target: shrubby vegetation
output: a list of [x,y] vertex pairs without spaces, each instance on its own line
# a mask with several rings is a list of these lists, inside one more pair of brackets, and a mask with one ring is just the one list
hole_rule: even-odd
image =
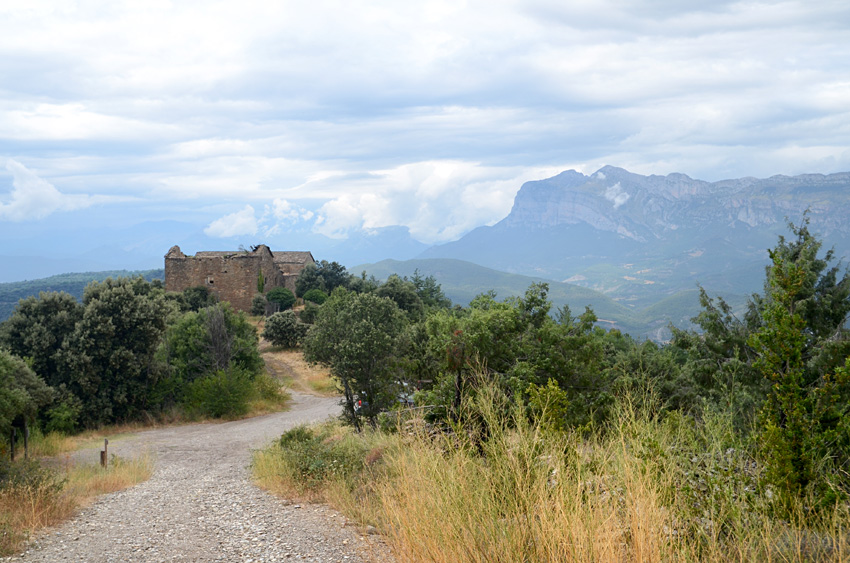
[[322,305],[326,301],[328,297],[327,293],[318,288],[314,288],[305,292],[302,297],[305,302],[310,302],[314,303],[318,305]]
[[289,309],[295,304],[296,298],[294,294],[289,289],[282,287],[276,287],[267,292],[265,296],[267,302],[275,307],[277,311],[283,311]]
[[264,330],[262,336],[275,346],[279,346],[287,348],[293,348],[300,344],[306,334],[308,327],[305,323],[300,322],[294,311],[290,310],[276,313],[266,319]]
[[[850,278],[803,221],[771,251],[763,293],[753,295],[745,311],[735,311],[721,298],[700,290],[702,312],[693,320],[700,330],[676,330],[670,343],[639,342],[618,331],[601,329],[589,308],[576,317],[568,308],[552,311],[546,283],[532,284],[522,297],[498,300],[493,292],[482,293],[463,309],[444,302],[436,282],[391,277],[384,285],[353,276],[322,305],[304,341],[306,358],[327,365],[344,390],[345,420],[357,431],[400,418],[402,435],[363,433],[364,443],[382,442],[381,469],[359,460],[345,462],[359,478],[326,477],[326,491],[351,508],[367,487],[377,503],[367,519],[380,523],[406,553],[423,553],[422,560],[484,560],[510,553],[509,560],[690,559],[806,559],[835,556],[850,547],[844,533],[850,508],[850,369],[847,318],[850,308]],[[330,453],[306,448],[316,436],[300,430],[270,454],[290,481],[298,473],[284,451],[294,449],[315,460]],[[417,388],[415,411],[391,413],[403,384]],[[433,527],[435,518],[450,524]]]
[[[268,383],[264,381],[256,329],[226,303],[220,303],[204,288],[190,288],[179,294],[166,294],[159,279],[152,282],[139,277],[110,279],[87,285],[81,303],[66,293],[43,293],[20,301],[13,315],[0,326],[0,399],[9,418],[22,418],[41,430],[70,432],[85,428],[162,416],[178,411],[194,416],[236,416],[246,411],[249,401],[269,394]],[[12,423],[2,418],[0,428]]]

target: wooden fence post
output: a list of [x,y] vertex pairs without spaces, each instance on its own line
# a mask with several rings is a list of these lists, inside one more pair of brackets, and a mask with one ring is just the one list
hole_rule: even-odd
[[108,439],[104,438],[104,449],[100,453],[100,458],[101,466],[106,470],[108,463]]

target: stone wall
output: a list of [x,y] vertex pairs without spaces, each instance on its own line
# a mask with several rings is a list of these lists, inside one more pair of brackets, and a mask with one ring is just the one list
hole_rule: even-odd
[[294,279],[287,280],[275,264],[270,250],[266,245],[261,245],[252,252],[199,252],[194,256],[185,256],[178,246],[173,246],[165,257],[165,287],[167,291],[180,292],[189,287],[202,286],[207,288],[221,300],[230,302],[234,309],[249,312],[251,308],[251,301],[257,293],[259,273],[263,272],[266,292],[275,287],[293,285],[290,289],[294,291]]

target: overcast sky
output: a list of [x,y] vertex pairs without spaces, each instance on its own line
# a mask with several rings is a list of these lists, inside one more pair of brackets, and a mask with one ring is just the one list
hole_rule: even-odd
[[140,1],[0,0],[0,222],[50,223],[60,213],[65,221],[95,206],[124,222],[171,219],[197,222],[210,236],[271,235],[299,226],[339,238],[351,229],[404,225],[423,243],[446,241],[505,216],[521,183],[572,168],[589,174],[607,163],[643,174],[681,172],[703,180],[850,170],[850,3],[845,0],[784,2],[666,0],[384,1]]

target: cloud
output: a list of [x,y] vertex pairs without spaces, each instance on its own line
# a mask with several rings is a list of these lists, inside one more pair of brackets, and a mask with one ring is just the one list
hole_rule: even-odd
[[314,217],[314,213],[309,210],[291,202],[285,199],[278,198],[273,201],[271,205],[266,205],[264,209],[264,213],[259,222],[265,236],[270,236],[277,235],[285,230],[290,230],[294,227],[308,221]]
[[515,194],[524,181],[542,178],[561,170],[545,169],[525,170],[519,167],[484,166],[477,163],[452,160],[419,162],[373,172],[359,177],[336,180],[348,187],[349,192],[331,199],[318,210],[314,230],[324,235],[338,238],[345,237],[352,228],[368,230],[397,225],[406,226],[414,238],[425,243],[443,242],[455,239],[479,225],[492,224],[506,216],[510,210]]
[[13,189],[9,197],[4,198],[0,195],[0,218],[12,221],[22,221],[44,218],[56,212],[73,210],[88,207],[95,203],[98,199],[87,195],[71,195],[63,194],[50,183],[41,178],[14,159],[8,159],[5,168],[13,177]]
[[211,222],[203,231],[210,237],[227,238],[242,235],[253,235],[257,233],[259,228],[257,219],[255,215],[255,210],[251,205],[247,205],[241,210],[222,217]]
[[[630,195],[624,191],[619,182],[607,188],[604,194],[605,199],[613,203],[615,209],[626,203],[630,199]],[[605,177],[601,173],[596,175]]]
[[272,203],[270,211],[272,216],[279,221],[306,221],[310,219],[314,216],[313,212],[306,209],[285,199],[277,198]]
[[[492,2],[488,1],[404,3],[376,0],[367,6],[336,0],[315,3],[211,0],[199,11],[196,2],[0,2],[0,153],[28,163],[68,193],[132,194],[145,204],[114,208],[116,220],[189,219],[213,232],[251,231],[274,234],[299,224],[339,238],[351,230],[404,224],[420,241],[442,242],[505,216],[522,181],[543,178],[573,167],[589,173],[607,163],[645,174],[684,173],[702,180],[850,170],[849,5],[841,2],[722,0],[712,3],[636,0]],[[104,197],[43,193],[39,205],[26,205],[32,195],[0,195],[0,218],[31,217],[101,201]],[[221,209],[243,209],[227,224],[218,223]]]

